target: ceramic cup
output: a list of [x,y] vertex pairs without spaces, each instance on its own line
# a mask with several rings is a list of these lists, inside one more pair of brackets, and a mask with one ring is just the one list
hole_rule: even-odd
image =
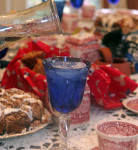
[[98,142],[99,150],[135,150],[137,149],[138,131],[138,126],[127,122],[119,121],[110,121],[106,122],[103,122],[98,124],[96,128],[97,135],[98,139]]
[[92,19],[94,18],[96,7],[92,5],[84,5],[82,8],[82,16],[83,18]]

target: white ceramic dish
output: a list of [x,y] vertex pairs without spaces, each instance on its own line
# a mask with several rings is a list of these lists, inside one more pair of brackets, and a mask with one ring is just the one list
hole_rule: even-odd
[[[115,11],[123,14],[125,14],[138,15],[138,10],[132,9],[119,9],[119,8]],[[114,10],[110,9],[103,9],[105,8],[98,10],[97,13],[107,14],[112,12]]]
[[17,134],[13,134],[9,135],[7,134],[0,136],[0,140],[6,140],[4,139],[14,138],[26,135],[37,132],[38,131],[46,127],[49,123],[45,123],[47,124],[43,124],[37,127],[36,128],[26,132]]
[[124,107],[131,111],[133,111],[133,112],[138,114],[138,97],[131,97],[133,98],[129,98],[125,100],[122,102]]

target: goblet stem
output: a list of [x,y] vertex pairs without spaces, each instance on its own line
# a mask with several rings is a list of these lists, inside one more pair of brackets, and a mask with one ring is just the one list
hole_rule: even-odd
[[59,127],[60,131],[61,141],[60,150],[68,150],[67,145],[67,138],[69,130],[70,124],[70,117],[66,114],[62,114],[59,119]]
[[110,4],[110,9],[111,9],[113,14],[116,13],[117,7],[118,6],[114,4]]
[[115,9],[116,7],[116,5],[114,4],[110,4],[110,9]]

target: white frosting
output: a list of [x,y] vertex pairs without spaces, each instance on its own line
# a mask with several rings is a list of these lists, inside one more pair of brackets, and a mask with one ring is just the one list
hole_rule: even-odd
[[11,96],[11,99],[16,98],[21,98],[28,97],[32,97],[28,94],[15,94]]
[[39,100],[37,100],[37,102],[41,108],[42,110],[43,106],[43,105],[41,101]]
[[5,91],[6,90],[1,88],[0,95],[4,95]]
[[31,108],[31,106],[25,105],[24,107],[28,109],[28,111],[23,110],[20,108],[6,108],[4,111],[4,115],[7,115],[13,112],[16,112],[21,111],[25,113],[26,113],[30,120],[31,122],[33,120]]
[[41,119],[43,121],[45,121],[45,116],[42,116]]
[[31,122],[33,120],[32,113],[31,106],[27,105],[24,105],[25,109],[26,107],[28,111],[23,110],[20,108],[6,108],[4,111],[4,115],[7,115],[13,112],[16,112],[21,111],[25,113],[26,113],[30,120]]
[[25,102],[27,102],[25,101],[32,103],[36,103],[36,99],[34,98],[26,98],[22,101]]
[[103,17],[102,20],[102,25],[105,27],[107,23],[107,19],[109,18]]
[[1,109],[5,108],[5,105],[4,107],[2,103],[0,103],[0,107]]
[[2,101],[6,101],[7,103],[7,100],[3,98],[0,98],[0,103]]
[[42,102],[41,101],[34,98],[26,98],[22,101],[25,102],[27,102],[25,101],[32,103],[38,103],[42,109]]
[[133,26],[133,22],[131,18],[129,16],[123,15],[118,15],[110,14],[108,15],[102,16],[102,23],[103,27],[107,27],[111,28],[113,25],[114,24],[122,20],[122,19],[126,21],[124,22],[126,26],[127,25],[128,25],[132,27]]
[[28,111],[22,110],[23,112],[27,114],[31,122],[33,119],[32,113],[31,106],[27,105],[22,106],[26,108],[27,108]]
[[12,97],[12,101],[16,102],[15,101],[17,100],[13,98]]
[[13,112],[17,112],[22,110],[18,108],[7,108],[4,110],[4,114],[7,115]]
[[2,109],[0,107],[0,118],[2,114]]
[[22,91],[16,88],[12,88],[9,90],[13,92]]
[[123,18],[121,15],[117,16],[115,16],[111,14],[112,15],[104,16],[102,19],[102,23],[105,28],[107,24],[108,27],[112,27],[113,24],[119,21]]

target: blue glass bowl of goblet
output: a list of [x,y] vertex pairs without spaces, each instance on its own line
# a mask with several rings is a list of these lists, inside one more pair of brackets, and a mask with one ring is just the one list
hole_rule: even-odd
[[45,70],[48,86],[48,91],[50,100],[52,107],[58,111],[59,112],[65,114],[69,114],[67,113],[71,112],[77,108],[80,104],[82,100],[84,92],[84,89],[88,72],[88,71],[90,67],[90,62],[88,61],[83,61],[86,65],[86,67],[80,68],[65,68],[67,69],[52,67],[52,65],[53,63],[63,61],[65,60],[65,63],[68,62],[74,63],[82,61],[83,60],[79,58],[69,57],[52,57],[54,58],[49,58],[43,61],[43,63]]
[[115,5],[119,3],[120,0],[109,0],[107,1],[111,4],[115,4]]
[[83,5],[83,1],[85,0],[70,0],[72,6],[77,9],[78,8],[79,8]]

